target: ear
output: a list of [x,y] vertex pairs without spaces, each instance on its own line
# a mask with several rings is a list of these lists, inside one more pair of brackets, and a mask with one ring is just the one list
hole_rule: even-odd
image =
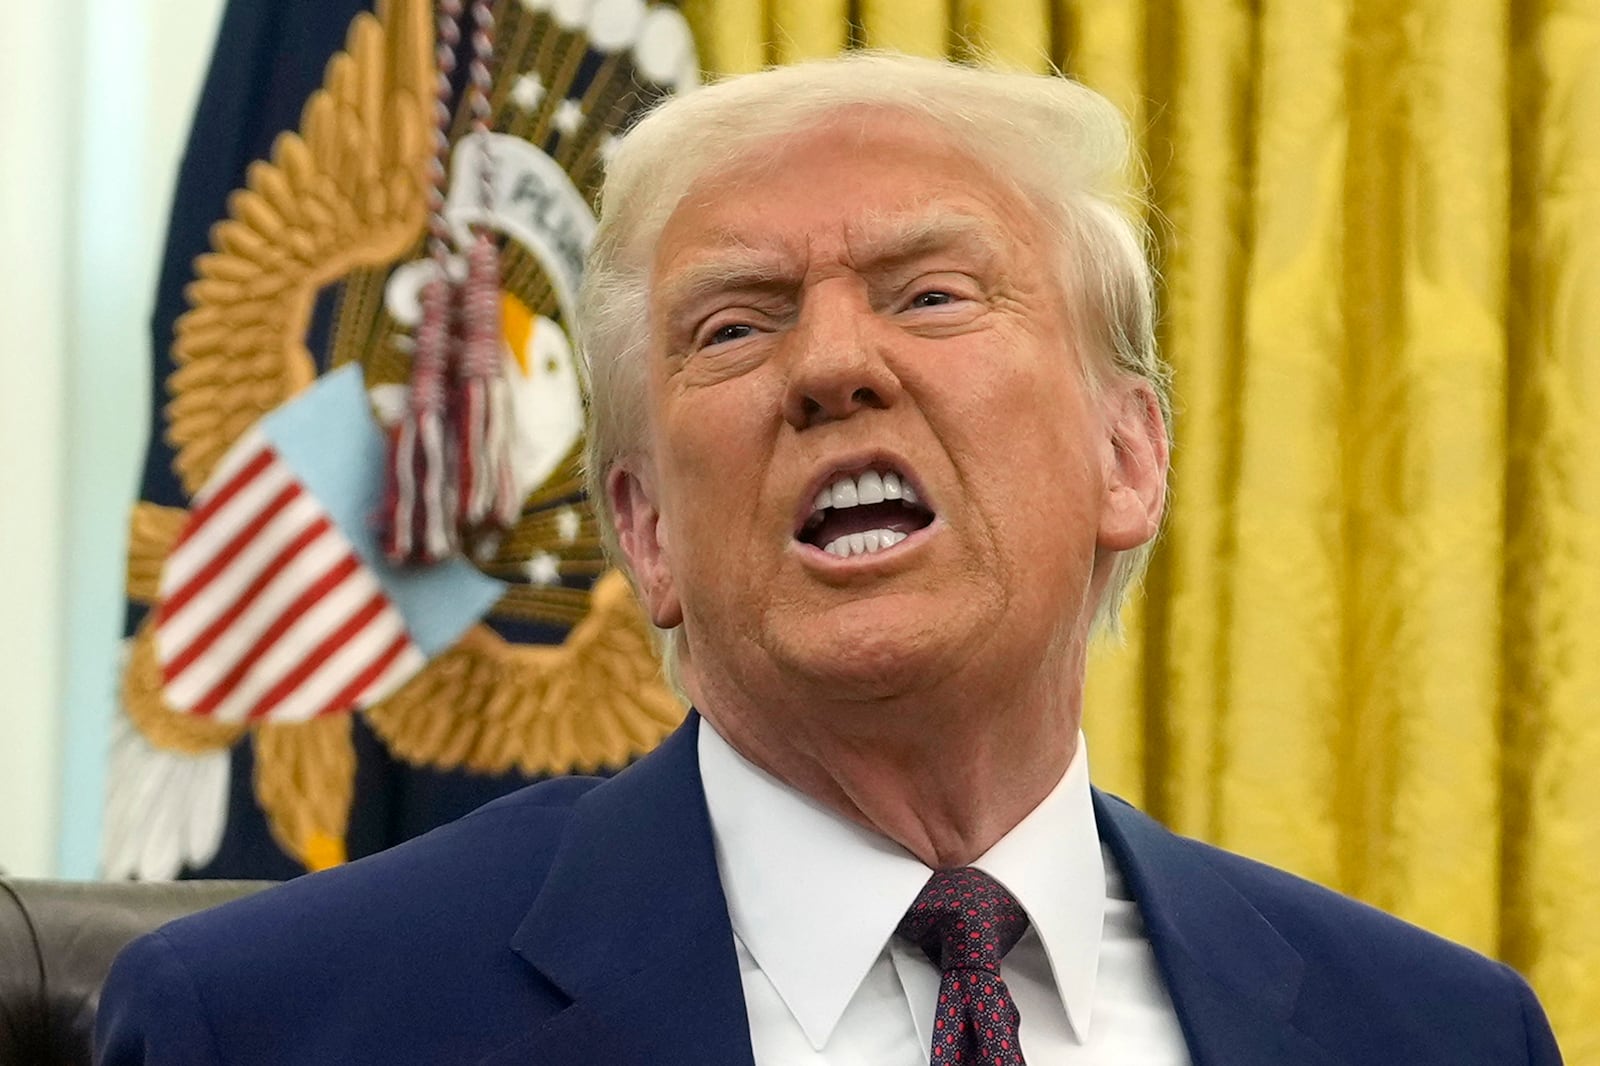
[[655,500],[656,493],[650,479],[621,464],[610,469],[606,479],[606,488],[612,511],[614,528],[652,623],[659,628],[674,628],[682,623],[683,615],[670,570],[667,527]]
[[1164,508],[1169,457],[1169,443],[1157,396],[1147,383],[1133,380],[1109,386],[1104,402],[1109,434],[1108,448],[1104,456],[1105,495],[1097,543],[1100,548],[1111,551],[1127,551],[1146,543],[1157,534]]

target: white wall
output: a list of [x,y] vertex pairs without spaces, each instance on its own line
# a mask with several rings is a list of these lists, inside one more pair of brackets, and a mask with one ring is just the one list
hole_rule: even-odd
[[59,780],[62,607],[67,348],[69,344],[67,294],[71,254],[65,243],[72,207],[75,18],[72,4],[24,4],[13,0],[3,14],[8,27],[0,47],[0,254],[4,259],[0,299],[0,869],[34,876],[53,869]]
[[47,5],[5,0],[6,35],[0,50],[0,239],[7,282],[0,290],[0,616],[0,867],[25,875],[93,876],[98,842],[108,725],[114,712],[128,508],[135,496],[148,422],[148,327],[173,181],[224,0],[55,0]]

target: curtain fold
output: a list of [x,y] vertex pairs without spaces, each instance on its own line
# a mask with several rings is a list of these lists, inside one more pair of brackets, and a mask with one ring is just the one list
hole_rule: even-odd
[[1251,200],[1253,247],[1247,271],[1237,405],[1240,462],[1232,491],[1234,544],[1227,577],[1231,610],[1225,621],[1227,684],[1218,708],[1213,837],[1226,847],[1265,857],[1327,884],[1338,884],[1337,743],[1349,706],[1342,666],[1347,620],[1341,608],[1347,511],[1342,505],[1342,415],[1348,382],[1343,366],[1347,325],[1341,312],[1339,279],[1344,269],[1344,178],[1350,122],[1342,56],[1351,6],[1338,0],[1279,0],[1263,5],[1254,117],[1256,161]]
[[964,52],[972,45],[980,46],[986,54],[1009,66],[1040,72],[1052,70],[1054,39],[1050,0],[955,0],[955,16],[959,50]]
[[863,45],[929,55],[987,55],[1028,70],[1062,69],[1107,94],[1129,114],[1149,166],[1153,243],[1163,276],[1161,342],[1174,371],[1177,406],[1171,515],[1142,596],[1128,607],[1125,641],[1095,649],[1086,716],[1097,779],[1180,830],[1294,870],[1513,963],[1534,982],[1574,1066],[1600,1066],[1600,811],[1591,782],[1600,770],[1600,297],[1600,0],[818,0],[688,0],[685,5],[712,73],[741,72]]
[[[1246,136],[1256,108],[1252,72],[1259,33],[1246,0],[1186,0],[1167,9],[1134,39],[1148,41],[1150,114],[1144,129],[1163,256],[1161,345],[1173,367],[1178,406],[1172,453],[1184,479],[1174,484],[1172,506],[1181,517],[1169,524],[1147,584],[1147,714],[1150,754],[1144,801],[1182,832],[1218,840],[1217,790],[1228,663],[1234,487],[1238,482],[1245,297],[1254,226],[1250,190],[1254,177],[1254,149]],[[1088,705],[1097,709],[1110,702],[1094,695]],[[1096,720],[1095,746],[1105,733]]]
[[1513,7],[1511,136],[1513,140],[1510,320],[1513,361],[1508,427],[1509,447],[1506,669],[1506,904],[1502,912],[1502,953],[1530,974],[1556,1017],[1573,1020],[1564,1046],[1571,1062],[1600,1062],[1600,924],[1595,917],[1600,891],[1600,820],[1593,782],[1600,762],[1600,729],[1596,726],[1600,673],[1596,628],[1600,612],[1600,377],[1600,208],[1600,12],[1593,3],[1548,0]]
[[775,54],[773,60],[779,63],[788,63],[836,54],[850,43],[850,5],[847,0],[772,0]]
[[1345,838],[1344,882],[1359,893],[1483,951],[1494,952],[1498,941],[1500,664],[1506,451],[1508,172],[1505,11],[1488,4],[1464,8],[1447,0],[1417,0],[1404,21],[1370,0],[1357,13],[1359,65],[1351,81],[1363,94],[1353,111],[1357,141],[1346,195],[1352,222],[1347,239],[1345,318],[1354,325],[1347,362],[1353,401],[1345,418],[1348,464],[1344,499],[1355,502],[1350,529],[1349,641],[1343,673],[1353,681],[1344,788],[1359,818]]

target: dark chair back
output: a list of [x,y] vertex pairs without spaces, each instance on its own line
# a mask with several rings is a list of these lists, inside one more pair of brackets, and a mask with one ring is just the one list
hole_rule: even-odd
[[203,881],[165,883],[41,881],[0,877],[0,1066],[89,1066],[92,1056],[92,1039],[101,986],[116,955],[130,941],[170,920],[267,888],[271,882]]

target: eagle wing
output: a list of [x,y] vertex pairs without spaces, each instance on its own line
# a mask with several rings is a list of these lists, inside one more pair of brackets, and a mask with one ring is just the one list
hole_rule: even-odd
[[212,251],[196,259],[197,278],[185,292],[192,308],[178,319],[173,354],[176,367],[168,381],[167,436],[175,451],[174,467],[188,495],[198,492],[225,451],[251,424],[310,384],[317,369],[305,342],[318,290],[358,268],[391,263],[414,245],[425,227],[425,173],[432,149],[427,135],[432,76],[430,6],[425,0],[385,0],[375,16],[363,13],[351,23],[345,50],[330,60],[323,85],[305,104],[300,132],[279,135],[269,158],[250,165],[245,186],[228,199],[228,217],[212,228]]
[[546,774],[620,767],[649,750],[684,719],[685,707],[663,683],[649,627],[622,574],[609,570],[595,584],[589,610],[560,646],[514,646],[480,624],[395,694],[365,712],[368,721],[394,754],[413,763],[494,773],[515,769],[525,774]]
[[[300,132],[279,135],[267,160],[250,165],[244,186],[228,199],[228,217],[211,229],[211,251],[196,259],[196,279],[185,292],[191,308],[176,323],[166,417],[175,470],[188,496],[198,493],[225,452],[253,423],[307,386],[318,372],[305,340],[319,289],[361,268],[392,263],[416,243],[425,228],[425,181],[433,68],[431,6],[426,0],[379,0],[376,15],[362,13],[351,24],[344,49],[329,61],[323,84],[303,108]],[[341,861],[355,761],[348,715],[330,720],[259,728],[256,790],[274,833],[287,851],[313,869]],[[124,746],[112,790],[151,788],[178,773],[202,774],[207,793],[214,793],[219,765],[226,795],[226,751],[247,729],[177,712],[165,702],[151,619],[132,638],[123,681],[123,705],[136,732]],[[127,804],[128,814],[108,832],[107,869],[172,873],[180,862],[201,866],[214,853],[221,826],[212,817],[178,832],[136,804]],[[145,502],[133,510],[127,589],[130,600],[155,602],[162,567],[187,517],[185,511]],[[194,846],[182,854],[174,843],[192,837]]]

